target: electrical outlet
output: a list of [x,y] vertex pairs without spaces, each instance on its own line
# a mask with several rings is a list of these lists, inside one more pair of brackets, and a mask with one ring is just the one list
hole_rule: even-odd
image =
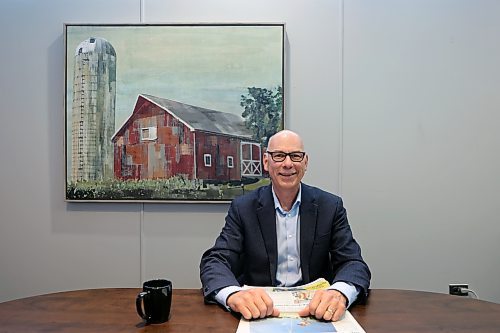
[[468,291],[464,291],[463,289],[468,289],[468,284],[449,284],[449,294],[451,295],[464,296],[468,296]]

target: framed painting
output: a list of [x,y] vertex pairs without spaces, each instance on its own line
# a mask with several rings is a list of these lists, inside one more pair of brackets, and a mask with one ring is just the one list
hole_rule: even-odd
[[262,165],[262,157],[270,137],[283,128],[284,120],[283,88],[284,84],[284,50],[285,28],[283,23],[266,24],[64,24],[65,52],[65,201],[91,202],[97,201],[170,202],[228,202],[235,197],[269,183]]

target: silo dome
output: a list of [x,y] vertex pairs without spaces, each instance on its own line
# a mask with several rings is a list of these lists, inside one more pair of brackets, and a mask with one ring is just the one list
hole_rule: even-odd
[[116,56],[115,50],[111,44],[104,38],[100,38],[90,37],[82,42],[78,45],[75,51],[75,56],[82,53],[90,53],[94,52],[101,53],[105,53],[114,56]]

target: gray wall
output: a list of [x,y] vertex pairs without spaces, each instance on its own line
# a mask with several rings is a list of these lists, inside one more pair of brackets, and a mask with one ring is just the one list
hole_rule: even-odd
[[468,282],[481,299],[500,302],[500,289],[497,284],[500,274],[500,225],[497,210],[499,203],[500,140],[497,128],[500,121],[500,2],[484,0],[343,1],[323,0],[236,1],[232,0],[87,0],[82,2],[58,0],[5,0],[0,3],[0,25],[2,33],[2,50],[0,54],[0,155],[0,301],[62,290],[107,287],[138,287],[143,280],[156,277],[169,277],[177,288],[199,288],[198,265],[201,253],[212,244],[222,225],[228,204],[164,204],[64,203],[63,119],[64,65],[63,23],[285,22],[287,32],[286,127],[302,133],[311,159],[305,181],[343,195],[352,227],[373,272],[373,288],[398,288],[445,292],[451,282]]

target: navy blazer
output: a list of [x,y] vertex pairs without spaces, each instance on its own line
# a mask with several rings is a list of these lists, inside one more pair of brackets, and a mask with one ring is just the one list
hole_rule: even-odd
[[[210,300],[213,292],[228,286],[240,286],[244,284],[256,286],[276,286],[277,256],[276,216],[271,184],[234,199],[231,204],[225,220],[225,224],[213,247],[207,250],[202,256],[200,266],[200,276],[206,301]],[[308,283],[322,277],[332,283],[339,281],[350,282],[361,290],[358,299],[363,299],[367,296],[371,275],[370,270],[361,255],[361,249],[353,237],[341,198],[317,188],[302,184],[300,212],[300,257],[302,276],[301,284]]]

